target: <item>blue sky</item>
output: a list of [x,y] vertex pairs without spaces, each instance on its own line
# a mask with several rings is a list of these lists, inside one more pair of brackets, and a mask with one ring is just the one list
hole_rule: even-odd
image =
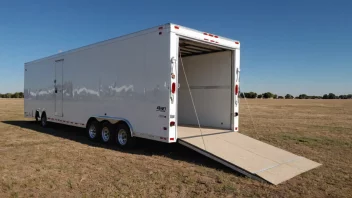
[[352,93],[352,1],[346,0],[317,0],[275,1],[271,0],[243,1],[187,1],[183,0],[173,1],[94,1],[14,1],[0,1],[0,93],[23,91],[23,66],[26,62],[57,53],[60,49],[64,51],[169,22],[220,35],[241,41],[241,91],[272,92],[280,94],[290,93],[296,95],[302,93],[320,95],[331,92],[338,94]]

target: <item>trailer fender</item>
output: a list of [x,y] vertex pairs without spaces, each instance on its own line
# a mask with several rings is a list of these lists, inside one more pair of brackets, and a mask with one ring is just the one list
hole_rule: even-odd
[[130,129],[131,137],[133,137],[133,128],[131,123],[126,119],[117,117],[103,116],[93,116],[89,119],[94,118],[98,121],[100,122],[104,121],[108,121],[112,124],[116,124],[122,122],[126,123]]

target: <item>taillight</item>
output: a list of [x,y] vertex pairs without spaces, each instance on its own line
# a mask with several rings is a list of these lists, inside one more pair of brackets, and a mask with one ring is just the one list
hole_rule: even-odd
[[235,87],[235,95],[237,95],[239,90],[239,88],[237,84]]
[[176,83],[172,83],[172,87],[171,92],[174,94],[176,90]]
[[175,126],[175,122],[173,121],[170,122],[170,127]]

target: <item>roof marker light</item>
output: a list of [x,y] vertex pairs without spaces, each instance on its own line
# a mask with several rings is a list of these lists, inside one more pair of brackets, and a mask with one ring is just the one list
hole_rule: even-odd
[[179,29],[179,26],[174,26],[175,29]]
[[234,43],[239,44],[239,42],[237,41]]

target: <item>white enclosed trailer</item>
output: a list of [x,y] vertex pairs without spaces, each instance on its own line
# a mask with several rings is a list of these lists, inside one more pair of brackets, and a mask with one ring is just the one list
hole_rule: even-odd
[[132,146],[135,137],[143,138],[170,143],[178,142],[246,175],[276,184],[286,180],[298,174],[318,166],[319,164],[258,141],[238,133],[239,103],[238,93],[240,64],[240,43],[211,33],[198,31],[174,24],[166,24],[135,33],[97,43],[30,62],[25,63],[24,108],[25,117],[31,117],[41,120],[41,125],[46,126],[48,121],[85,128],[90,139],[105,142],[115,142],[122,147]]

